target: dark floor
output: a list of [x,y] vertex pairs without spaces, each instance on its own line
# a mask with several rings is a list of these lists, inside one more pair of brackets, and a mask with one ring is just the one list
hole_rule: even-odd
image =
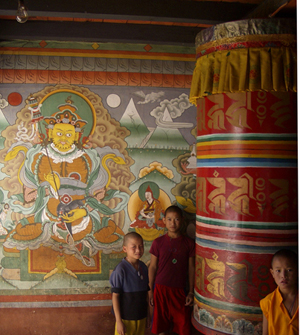
[[[19,334],[24,335],[114,335],[114,317],[111,312],[111,307],[75,307],[73,308],[0,308],[0,320],[1,334],[10,335],[15,335]],[[191,335],[202,335],[193,328],[193,331]],[[148,328],[145,335],[150,335],[151,333]]]

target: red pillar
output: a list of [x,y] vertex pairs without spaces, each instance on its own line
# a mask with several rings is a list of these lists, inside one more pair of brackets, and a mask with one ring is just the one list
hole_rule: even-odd
[[197,212],[195,302],[192,321],[195,327],[205,334],[260,334],[262,316],[258,302],[275,288],[269,269],[272,255],[281,248],[297,249],[298,232],[297,201],[297,128],[295,22],[282,19],[252,20],[224,23],[203,31],[196,37],[197,62],[193,77],[190,99],[197,104],[198,114],[197,147]]

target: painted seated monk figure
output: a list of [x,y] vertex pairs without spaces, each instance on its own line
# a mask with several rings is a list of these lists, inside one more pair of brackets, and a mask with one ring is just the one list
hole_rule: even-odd
[[148,228],[164,228],[164,224],[162,220],[163,216],[162,206],[158,200],[154,198],[153,193],[149,185],[145,192],[145,201],[143,201],[142,206],[137,214],[134,222],[130,225],[131,227]]

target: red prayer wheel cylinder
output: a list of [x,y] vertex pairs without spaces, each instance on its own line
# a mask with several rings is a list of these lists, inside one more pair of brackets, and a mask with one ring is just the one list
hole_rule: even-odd
[[269,270],[272,256],[278,249],[289,248],[297,250],[298,232],[297,199],[297,119],[295,22],[285,19],[254,19],[221,24],[201,31],[196,38],[197,60],[191,87],[190,100],[197,105],[197,187],[195,299],[192,323],[201,333],[210,335],[227,334],[249,334],[258,335],[262,333],[262,314],[258,302],[276,288]]

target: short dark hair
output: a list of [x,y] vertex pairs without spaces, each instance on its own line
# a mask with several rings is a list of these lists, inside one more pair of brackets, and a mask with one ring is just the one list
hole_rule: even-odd
[[289,249],[279,249],[273,256],[271,262],[271,268],[273,267],[273,263],[276,258],[279,257],[284,257],[292,261],[297,267],[298,269],[298,255],[293,251]]
[[183,214],[181,209],[178,206],[172,205],[168,207],[165,211],[165,215],[166,217],[167,213],[172,212],[174,212],[181,216],[183,219]]
[[123,241],[123,246],[126,246],[128,242],[129,239],[134,238],[138,238],[142,240],[143,242],[143,239],[141,235],[136,232],[133,231],[128,233],[124,236]]

